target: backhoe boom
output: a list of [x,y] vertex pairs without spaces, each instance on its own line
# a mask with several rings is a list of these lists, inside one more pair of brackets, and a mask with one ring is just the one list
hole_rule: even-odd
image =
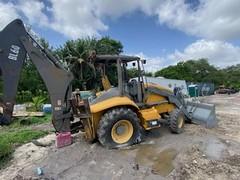
[[36,67],[42,78],[46,86],[49,93],[52,106],[53,113],[53,117],[52,121],[55,128],[57,132],[65,132],[70,131],[70,121],[73,117],[70,104],[68,100],[70,99],[72,91],[70,83],[73,79],[73,74],[63,67],[59,60],[54,57],[50,52],[42,47],[29,35],[25,29],[22,21],[18,19],[12,22],[3,29],[0,33],[0,62],[1,74],[3,82],[3,97],[1,101],[1,105],[3,108],[3,113],[0,122],[2,124],[9,124],[11,121],[12,114],[15,101],[20,74],[24,61],[28,55]]

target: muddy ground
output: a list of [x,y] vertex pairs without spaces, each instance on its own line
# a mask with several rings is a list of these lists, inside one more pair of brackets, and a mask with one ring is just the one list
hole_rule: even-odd
[[[74,137],[74,143],[70,146],[60,149],[56,149],[54,143],[54,135],[49,135],[39,141],[46,144],[46,147],[37,146],[32,143],[26,144],[15,150],[14,157],[9,166],[0,172],[0,179],[86,179],[101,180],[114,179],[190,179],[240,179],[240,94],[234,95],[216,95],[203,98],[203,101],[216,104],[216,109],[218,121],[218,126],[212,129],[206,129],[200,126],[189,124],[185,125],[185,132],[179,135],[171,134],[166,127],[162,127],[149,133],[144,142],[126,149],[114,150],[109,150],[102,147],[99,143],[89,144],[84,141],[83,134],[79,134]],[[43,171],[43,175],[38,176],[36,171],[39,166]]]

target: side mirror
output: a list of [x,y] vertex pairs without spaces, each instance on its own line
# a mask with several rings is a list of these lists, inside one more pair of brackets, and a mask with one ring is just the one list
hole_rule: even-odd
[[135,67],[136,65],[135,61],[134,63],[133,61],[132,66]]
[[146,64],[146,60],[143,60],[143,64]]

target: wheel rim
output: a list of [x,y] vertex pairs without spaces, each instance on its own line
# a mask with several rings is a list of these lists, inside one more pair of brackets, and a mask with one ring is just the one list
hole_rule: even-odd
[[178,128],[182,128],[183,124],[184,124],[184,120],[183,116],[180,116],[178,119]]
[[114,124],[112,128],[111,134],[113,141],[119,144],[121,144],[125,143],[129,141],[133,134],[133,126],[131,122],[127,120],[120,120]]

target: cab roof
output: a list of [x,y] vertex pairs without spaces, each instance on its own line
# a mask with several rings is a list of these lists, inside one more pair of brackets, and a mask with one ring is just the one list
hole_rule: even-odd
[[94,59],[95,62],[98,63],[117,63],[117,60],[120,59],[121,59],[122,62],[126,62],[127,63],[133,61],[140,60],[140,58],[136,56],[119,55],[118,55],[96,55],[96,57]]

